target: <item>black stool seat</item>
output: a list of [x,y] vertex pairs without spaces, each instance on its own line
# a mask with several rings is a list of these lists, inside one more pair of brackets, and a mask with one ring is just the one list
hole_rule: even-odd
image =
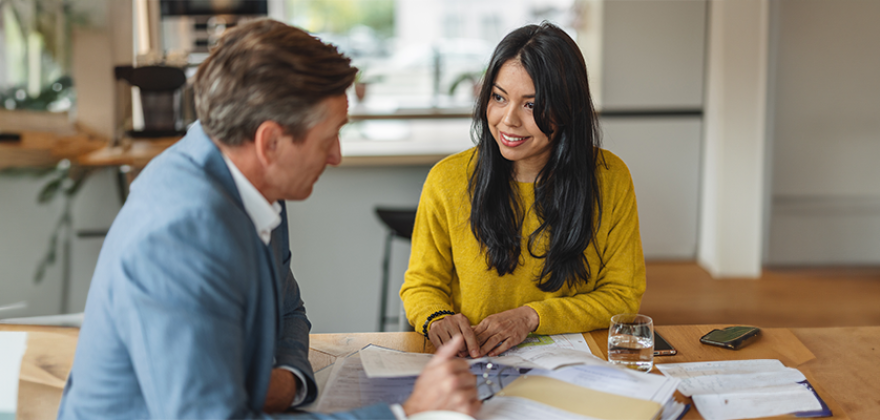
[[405,239],[411,239],[416,215],[416,209],[394,209],[377,207],[375,211],[377,215],[380,219],[395,235]]
[[411,240],[413,231],[416,214],[416,209],[401,209],[378,207],[374,210],[380,219],[389,229],[388,235],[386,237],[384,255],[382,265],[382,280],[380,300],[380,307],[378,321],[378,330],[384,333],[386,322],[400,321],[398,317],[390,317],[386,316],[387,304],[387,295],[389,283],[391,244],[395,236],[407,240]]

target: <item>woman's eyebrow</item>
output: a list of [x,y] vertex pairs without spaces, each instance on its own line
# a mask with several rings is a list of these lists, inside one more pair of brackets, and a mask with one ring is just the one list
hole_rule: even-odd
[[501,91],[505,94],[508,94],[508,92],[497,84],[492,83],[494,84],[492,85]]
[[[501,91],[505,94],[508,95],[508,92],[498,85],[493,83],[493,86],[500,90]],[[535,98],[535,94],[530,94],[528,95],[523,95],[522,98],[526,98],[528,99]]]

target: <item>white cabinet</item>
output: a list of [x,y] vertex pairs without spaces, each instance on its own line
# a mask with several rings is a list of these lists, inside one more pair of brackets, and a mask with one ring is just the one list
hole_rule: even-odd
[[601,83],[603,116],[600,123],[604,133],[604,147],[621,157],[627,164],[632,174],[638,201],[642,239],[646,259],[692,259],[696,257],[697,241],[699,180],[702,137],[702,120],[707,1],[655,0],[629,0],[603,2],[602,65]]
[[603,118],[600,122],[603,132],[604,147],[624,160],[631,172],[636,192],[644,253],[647,259],[692,259],[696,256],[701,133],[702,118],[698,117],[646,117],[642,118]]
[[608,110],[633,110],[702,109],[703,95],[707,5],[705,1],[659,0],[628,0],[624,1],[606,1],[603,6],[604,14],[602,40],[602,108]]

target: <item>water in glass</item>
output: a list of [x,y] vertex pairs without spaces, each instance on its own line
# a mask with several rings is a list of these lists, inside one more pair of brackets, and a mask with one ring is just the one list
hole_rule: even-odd
[[609,361],[624,367],[642,372],[647,372],[651,370],[653,365],[653,341],[651,338],[628,335],[617,335],[609,337],[609,350],[608,357]]

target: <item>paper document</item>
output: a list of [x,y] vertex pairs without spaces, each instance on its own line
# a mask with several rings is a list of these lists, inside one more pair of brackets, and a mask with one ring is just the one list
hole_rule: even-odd
[[482,407],[475,417],[479,420],[525,420],[544,419],[567,420],[599,420],[597,419],[576,414],[543,404],[526,399],[514,397],[506,397],[498,396],[484,402]]
[[316,399],[312,403],[304,405],[298,406],[297,409],[307,411],[316,411],[318,406],[318,402],[321,401],[323,395],[331,372],[333,368],[333,365],[329,365],[313,373],[314,374],[317,391]]
[[19,380],[22,360],[26,349],[27,341],[27,333],[23,332],[0,332],[0,420],[14,420],[16,416]]
[[409,376],[418,376],[424,368],[430,361],[433,355],[430,354],[405,352],[389,349],[371,344],[359,350],[359,356],[362,362],[365,373],[370,378],[383,378]]
[[677,401],[671,398],[668,402],[664,405],[660,420],[677,420],[681,418],[691,406]]
[[665,376],[682,378],[678,389],[683,395],[692,396],[697,409],[706,420],[723,420],[765,417],[796,413],[803,417],[831,415],[807,381],[805,377],[799,370],[786,367],[778,360],[750,360],[665,364],[656,365]]
[[[563,334],[551,336],[530,336],[521,344],[496,357],[487,357],[468,360],[471,364],[491,362],[500,365],[512,366],[524,369],[555,369],[565,365],[587,364],[596,365],[605,364],[605,361],[593,356],[581,334]],[[431,354],[403,352],[369,344],[358,352],[368,378],[387,378],[419,375],[431,358]]]
[[583,334],[577,333],[575,334],[541,335],[530,334],[523,342],[503,354],[508,355],[516,355],[522,351],[527,351],[530,349],[540,348],[551,349],[549,348],[579,350],[584,352],[591,353],[590,349],[586,342]]
[[682,394],[689,397],[694,395],[709,394],[715,394],[795,383],[806,379],[801,372],[796,369],[788,368],[777,360],[746,360],[740,361],[694,363],[668,364],[656,365],[664,375],[683,378],[678,388]]
[[318,402],[316,411],[325,412],[332,412],[352,409],[382,402],[391,404],[404,402],[412,392],[416,377],[385,378],[367,378],[358,353],[348,357],[338,359],[334,364],[325,388]]
[[738,360],[684,363],[658,364],[656,366],[663,374],[683,379],[701,376],[725,374],[741,374],[765,372],[775,370],[781,370],[786,368],[779,360],[773,359],[756,359],[754,360]]
[[604,365],[606,362],[592,354],[582,334],[562,334],[546,336],[531,335],[521,344],[493,358],[476,359],[482,361],[486,360],[496,363],[525,368],[538,368],[552,370],[563,366],[580,364],[597,365]]
[[675,378],[641,373],[609,365],[577,365],[551,371],[545,370],[532,370],[528,375],[537,375],[550,377],[583,387],[621,396],[653,401],[663,405],[671,399],[681,380]]
[[693,399],[703,417],[707,420],[727,420],[757,418],[775,416],[806,411],[819,411],[823,408],[813,393],[802,384],[791,384],[776,389],[757,389],[752,391],[721,394],[694,395]]

